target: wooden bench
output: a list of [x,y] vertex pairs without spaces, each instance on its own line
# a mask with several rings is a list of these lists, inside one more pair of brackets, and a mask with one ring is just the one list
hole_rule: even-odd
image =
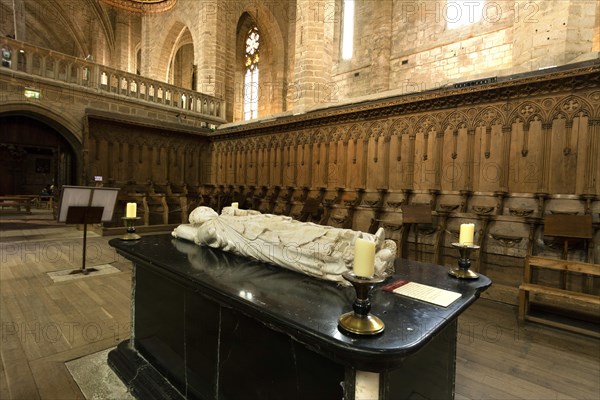
[[[592,238],[593,233],[592,226],[592,219],[590,215],[579,216],[575,215],[549,215],[544,218],[544,234],[564,239],[562,259],[540,256],[528,256],[525,261],[523,282],[519,287],[519,319],[523,321],[527,320],[597,337],[600,337],[600,330],[576,325],[578,324],[554,320],[546,316],[539,316],[531,315],[530,294],[537,294],[559,298],[567,302],[584,303],[596,307],[600,306],[600,296],[590,293],[582,292],[586,287],[589,291],[593,286],[592,284],[582,285],[582,291],[566,290],[566,279],[567,273],[580,274],[585,277],[591,278],[600,276],[600,264],[589,263],[583,261],[567,260],[568,254],[568,241],[572,238],[588,240]],[[557,287],[544,285],[534,282],[534,269],[542,269],[560,271],[560,278]]]
[[17,212],[22,213],[31,214],[31,199],[26,196],[0,196],[0,209],[4,210],[5,207],[14,208]]

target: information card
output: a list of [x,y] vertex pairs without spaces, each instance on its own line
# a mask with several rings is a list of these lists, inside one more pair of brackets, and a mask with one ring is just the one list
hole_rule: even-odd
[[420,300],[444,307],[448,306],[456,300],[461,297],[460,293],[434,287],[410,281],[400,280],[387,285],[383,289],[397,294]]

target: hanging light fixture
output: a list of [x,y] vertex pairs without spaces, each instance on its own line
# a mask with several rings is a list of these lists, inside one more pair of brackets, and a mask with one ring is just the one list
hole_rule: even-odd
[[105,4],[121,9],[131,12],[144,13],[156,13],[166,11],[174,7],[177,1],[178,0],[100,0]]

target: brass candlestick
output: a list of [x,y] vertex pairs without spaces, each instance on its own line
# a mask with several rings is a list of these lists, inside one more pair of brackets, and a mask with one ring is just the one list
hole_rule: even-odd
[[476,279],[480,276],[468,268],[470,268],[471,262],[469,258],[471,251],[479,249],[481,247],[473,244],[452,243],[453,247],[459,249],[460,257],[458,261],[458,268],[451,269],[448,273],[452,276],[461,279]]
[[141,219],[138,217],[122,217],[122,218],[126,223],[127,227],[127,231],[125,235],[124,235],[119,239],[124,240],[137,240],[141,239],[141,236],[136,233],[136,230],[134,225],[135,221]]
[[375,284],[382,282],[384,278],[376,276],[372,277],[366,277],[358,276],[348,270],[341,275],[353,285],[356,292],[356,298],[352,306],[354,311],[343,314],[338,320],[338,324],[341,329],[347,332],[360,335],[374,335],[383,332],[385,326],[382,320],[376,316],[369,313],[371,307],[370,294]]

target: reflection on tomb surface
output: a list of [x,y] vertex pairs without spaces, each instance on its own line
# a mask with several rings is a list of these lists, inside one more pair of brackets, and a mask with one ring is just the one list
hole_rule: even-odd
[[165,235],[149,235],[134,243],[113,240],[109,243],[122,255],[134,262],[133,312],[134,326],[132,339],[122,343],[109,356],[109,364],[140,398],[161,398],[160,394],[170,390],[181,394],[166,398],[280,398],[282,392],[290,399],[343,398],[344,393],[354,393],[356,371],[370,371],[380,374],[383,390],[380,400],[407,398],[417,392],[428,398],[451,398],[454,385],[457,317],[492,283],[485,275],[474,281],[454,280],[442,266],[399,259],[395,262],[395,274],[384,283],[401,279],[422,283],[461,293],[462,297],[447,307],[440,307],[375,288],[372,294],[372,312],[385,321],[385,330],[374,338],[342,333],[338,327],[338,317],[350,310],[356,294],[354,289],[289,270]]

